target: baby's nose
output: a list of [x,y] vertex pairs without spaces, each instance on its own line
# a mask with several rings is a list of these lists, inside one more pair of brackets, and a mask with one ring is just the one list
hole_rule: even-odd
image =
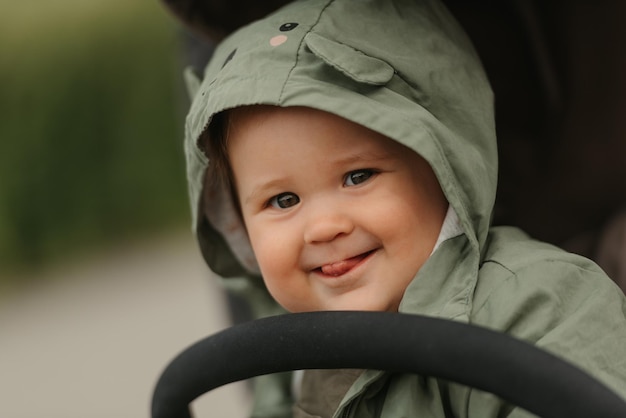
[[324,211],[324,213],[312,217],[307,224],[305,229],[304,236],[305,242],[310,244],[331,241],[340,236],[350,234],[354,229],[354,224],[351,218],[346,214],[336,211]]

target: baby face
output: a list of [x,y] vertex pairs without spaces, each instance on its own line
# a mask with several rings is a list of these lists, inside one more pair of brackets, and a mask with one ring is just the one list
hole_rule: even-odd
[[231,111],[228,138],[228,151],[242,213],[249,237],[267,287],[274,298],[288,311],[349,310],[396,311],[406,288],[432,251],[440,230],[448,204],[430,167],[418,154],[385,136],[332,114],[307,108],[283,108],[256,106]]

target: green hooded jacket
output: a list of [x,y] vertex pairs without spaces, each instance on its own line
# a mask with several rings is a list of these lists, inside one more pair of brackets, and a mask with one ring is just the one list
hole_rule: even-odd
[[[490,226],[497,184],[497,152],[491,89],[471,43],[445,7],[437,0],[306,0],[293,3],[264,19],[241,29],[220,43],[201,80],[186,73],[193,99],[186,125],[186,154],[194,226],[205,260],[230,290],[241,293],[249,300],[257,317],[282,312],[265,291],[251,247],[228,190],[203,188],[208,160],[197,142],[217,112],[245,105],[305,106],[330,112],[383,134],[415,150],[431,164],[451,207],[446,224],[458,233],[448,233],[408,287],[398,310],[404,313],[434,316],[479,325],[507,333],[568,359],[626,397],[626,302],[623,294],[593,262],[533,240],[515,228]],[[360,374],[343,398],[334,417],[479,417],[524,416],[528,413],[512,407],[492,395],[436,379],[369,370]],[[263,385],[254,416],[291,416],[290,399],[274,385]]]

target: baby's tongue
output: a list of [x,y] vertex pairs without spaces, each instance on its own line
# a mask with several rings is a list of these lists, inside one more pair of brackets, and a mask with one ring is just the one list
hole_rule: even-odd
[[350,270],[364,258],[363,254],[344,260],[334,263],[325,265],[321,267],[322,273],[332,276],[339,276],[346,273]]

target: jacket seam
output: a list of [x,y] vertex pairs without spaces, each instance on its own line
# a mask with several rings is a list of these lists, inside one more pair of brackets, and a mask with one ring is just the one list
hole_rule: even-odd
[[293,65],[289,71],[282,86],[279,96],[279,102],[282,103],[286,86],[288,82],[291,78],[293,72],[298,65],[300,60],[300,55],[302,52],[302,46],[305,42],[306,35],[312,32],[319,23],[322,17],[326,10],[335,0],[330,0],[321,10],[318,15],[316,20],[311,26],[305,33],[300,40],[298,46],[297,51]]
[[489,263],[494,264],[498,266],[510,274],[502,280],[497,286],[493,287],[485,299],[485,301],[479,306],[475,306],[473,312],[474,315],[478,314],[490,301],[493,294],[500,288],[506,284],[511,280],[517,277],[519,275],[513,271],[501,262],[494,260],[488,260],[483,263],[483,265]]
[[[536,263],[525,263],[514,271],[501,262],[494,260],[487,260],[484,264],[489,263],[496,264],[509,273],[509,276],[503,278],[501,282],[490,291],[485,300],[480,306],[473,310],[473,314],[475,315],[479,313],[491,299],[494,293],[513,279],[519,277],[519,273],[524,271],[529,268],[536,267]],[[552,258],[547,258],[540,261],[545,264],[556,263],[569,266],[572,268],[591,275],[597,275],[599,272],[595,270],[563,260]]]

